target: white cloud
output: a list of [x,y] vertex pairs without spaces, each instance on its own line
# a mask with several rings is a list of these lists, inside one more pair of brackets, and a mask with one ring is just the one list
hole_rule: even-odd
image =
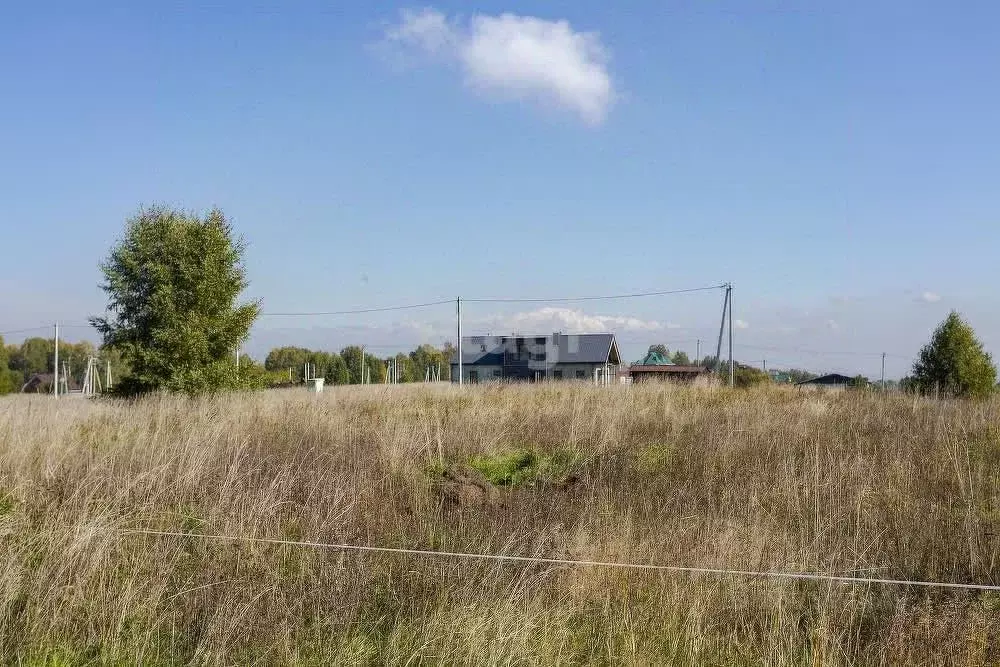
[[665,324],[655,321],[626,316],[622,316],[587,314],[582,311],[569,308],[553,307],[544,307],[534,310],[490,318],[489,325],[495,333],[547,333],[553,331],[563,331],[567,333],[586,333],[636,331],[655,331],[678,328],[675,324]]
[[608,53],[596,32],[576,32],[566,20],[553,21],[507,13],[497,16],[477,15],[467,22],[451,19],[435,9],[427,8],[420,11],[407,10],[401,11],[400,20],[385,31],[384,42],[408,51],[459,64],[470,87],[508,99],[523,100],[546,106],[555,106],[574,112],[586,123],[596,125],[603,122],[615,97],[614,86],[607,68]]
[[734,327],[738,329],[748,329],[750,324],[745,321],[740,319],[733,320]]
[[929,291],[925,291],[920,295],[919,300],[926,303],[936,303],[941,300],[941,296],[934,292]]
[[396,43],[432,54],[444,53],[455,49],[460,33],[458,26],[449,22],[443,14],[430,8],[419,11],[405,9],[401,10],[399,23],[389,27],[385,33],[385,40],[390,43]]

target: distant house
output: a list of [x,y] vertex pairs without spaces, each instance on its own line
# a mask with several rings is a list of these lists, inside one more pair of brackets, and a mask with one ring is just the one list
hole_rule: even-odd
[[30,376],[25,384],[21,388],[21,393],[51,393],[53,384],[53,373],[35,373]]
[[[616,379],[621,362],[615,335],[610,333],[586,334],[555,334],[541,336],[474,336],[462,338],[461,349],[464,381],[471,383],[506,380],[511,381],[582,380],[606,384]],[[458,382],[458,352],[451,359],[452,382]]]
[[794,386],[803,387],[843,389],[851,386],[855,378],[835,373],[832,373],[808,380],[799,382]]
[[633,383],[662,380],[683,381],[692,381],[698,377],[709,373],[704,367],[696,365],[676,365],[663,355],[656,351],[650,351],[644,358],[631,365],[629,369],[629,375]]
[[[21,388],[21,393],[52,393],[53,381],[54,377],[52,373],[35,373],[30,376],[27,381]],[[60,393],[67,389],[71,391],[78,391],[80,387],[78,383],[71,377],[67,378],[61,377],[61,386]]]

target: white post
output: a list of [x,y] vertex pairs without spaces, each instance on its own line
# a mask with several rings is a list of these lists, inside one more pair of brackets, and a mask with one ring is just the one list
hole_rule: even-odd
[[109,391],[112,387],[111,372],[110,361],[106,361],[106,384],[105,389]]
[[462,337],[461,297],[458,297],[456,302],[457,304],[457,341],[458,363],[458,383],[461,387],[464,383]]
[[53,387],[54,397],[58,399],[59,393],[59,331],[58,322],[54,326],[55,331],[54,336],[54,383]]

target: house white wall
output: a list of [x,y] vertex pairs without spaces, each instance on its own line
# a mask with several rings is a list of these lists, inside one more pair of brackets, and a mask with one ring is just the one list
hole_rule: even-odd
[[[528,369],[532,376],[537,372],[540,379],[551,380],[556,379],[556,372],[561,371],[563,380],[581,380],[593,383],[595,369],[604,369],[604,364],[578,363],[573,364],[558,364],[541,369]],[[477,382],[481,383],[501,379],[503,375],[503,365],[471,365],[465,364],[463,368],[463,382],[468,383]],[[457,382],[458,374],[458,364],[451,364],[453,382]],[[617,369],[615,366],[609,366],[613,378]],[[473,373],[477,373],[477,380],[472,380]],[[582,372],[582,377],[577,376]]]

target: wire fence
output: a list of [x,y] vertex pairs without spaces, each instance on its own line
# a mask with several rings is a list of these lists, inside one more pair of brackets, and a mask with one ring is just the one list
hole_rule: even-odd
[[974,583],[864,577],[810,572],[762,571],[614,561],[604,561],[519,555],[445,551],[414,548],[386,547],[340,543],[330,543],[257,537],[194,533],[139,529],[127,529],[119,532],[125,535],[265,544],[372,554],[384,554],[460,560],[483,560],[504,563],[553,565],[575,567],[608,568],[653,571],[664,573],[687,574],[766,579],[823,581],[833,583],[875,585],[893,585],[928,588],[957,589],[996,592],[1000,590],[1000,585]]

